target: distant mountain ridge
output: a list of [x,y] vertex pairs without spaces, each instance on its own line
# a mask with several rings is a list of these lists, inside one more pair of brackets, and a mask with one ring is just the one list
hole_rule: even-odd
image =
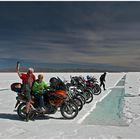
[[[59,69],[47,68],[34,68],[35,70],[35,72],[123,72],[118,70],[114,70],[100,69],[92,69],[90,68],[91,69],[86,68],[88,69],[84,68],[86,69],[82,68],[70,68],[72,69],[66,68]],[[6,69],[2,68],[1,67],[0,72],[16,72],[16,69],[14,68],[4,68]],[[20,71],[23,72],[21,71],[26,72],[27,70],[27,68],[21,68]]]

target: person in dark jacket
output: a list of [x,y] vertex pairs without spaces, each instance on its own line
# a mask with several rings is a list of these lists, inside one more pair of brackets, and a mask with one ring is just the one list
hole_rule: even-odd
[[105,82],[106,72],[100,76],[100,87],[103,86],[103,89],[106,90],[105,86]]

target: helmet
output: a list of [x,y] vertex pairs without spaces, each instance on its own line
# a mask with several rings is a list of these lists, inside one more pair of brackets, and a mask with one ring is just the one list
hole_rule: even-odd
[[49,82],[50,82],[50,87],[56,89],[58,85],[58,79],[54,77],[52,77]]

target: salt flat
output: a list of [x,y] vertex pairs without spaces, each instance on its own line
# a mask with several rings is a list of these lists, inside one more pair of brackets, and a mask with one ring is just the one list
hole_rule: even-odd
[[[113,138],[140,138],[140,132],[139,134],[140,126],[140,96],[138,96],[140,91],[140,73],[130,73],[132,72],[124,73],[108,73],[106,79],[106,84],[107,90],[102,92],[99,96],[94,96],[93,102],[85,105],[83,109],[81,110],[76,118],[72,120],[66,120],[62,119],[60,112],[55,113],[57,114],[49,115],[45,118],[40,118],[34,121],[24,122],[18,119],[17,113],[13,111],[16,100],[15,101],[16,93],[10,90],[10,84],[14,82],[19,82],[21,81],[16,73],[0,73],[0,131],[0,138],[31,138],[29,139],[36,138],[53,139],[58,138],[65,139],[78,138],[82,139],[95,138],[104,138],[108,139]],[[95,125],[87,125],[82,123],[90,114],[95,109],[98,102],[102,102],[103,99],[108,96],[112,88],[116,86],[116,85],[126,74],[125,89],[125,94],[124,101],[125,99],[124,112],[124,119],[126,120],[128,125],[123,126]],[[43,73],[45,82],[49,82],[50,77],[57,76],[63,79],[69,80],[71,75],[80,75],[84,76],[89,75],[94,75],[98,79],[101,73]],[[36,77],[39,73],[35,73]]]

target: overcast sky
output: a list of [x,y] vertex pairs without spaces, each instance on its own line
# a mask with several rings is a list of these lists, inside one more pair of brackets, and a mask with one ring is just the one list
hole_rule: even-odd
[[0,3],[0,68],[12,67],[16,62],[18,60],[25,64],[31,65],[44,66],[51,68],[89,68],[125,71],[140,71],[140,1],[134,2],[97,2],[93,1],[87,2],[63,2],[25,2],[0,2]]

